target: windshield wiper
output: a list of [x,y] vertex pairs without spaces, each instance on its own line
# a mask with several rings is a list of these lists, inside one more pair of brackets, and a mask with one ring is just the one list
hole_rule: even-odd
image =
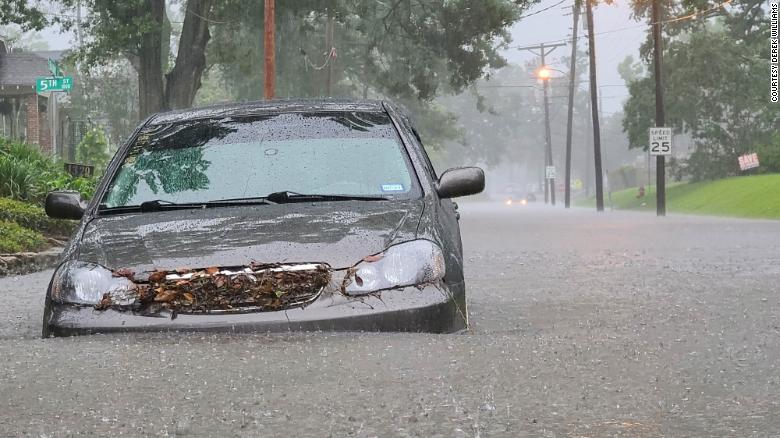
[[111,207],[106,207],[103,205],[98,209],[99,213],[110,214],[137,213],[136,212],[144,213],[168,210],[190,209],[220,207],[247,205],[251,205],[274,204],[272,202],[260,197],[256,198],[245,198],[223,199],[205,202],[181,203],[159,199],[155,200],[145,201],[138,205]]
[[280,191],[269,194],[264,198],[274,203],[310,202],[344,201],[352,200],[365,201],[379,201],[388,200],[388,198],[377,196],[342,195],[326,194],[304,194],[288,191]]
[[199,208],[203,207],[203,203],[177,203],[172,201],[157,199],[158,200],[143,201],[138,207],[141,213],[159,211],[165,209],[176,209]]
[[214,200],[208,202],[207,205],[252,205],[275,204],[275,202],[269,200],[265,197],[244,197],[240,198],[234,198]]
[[106,207],[103,203],[97,212],[108,214],[117,214],[137,212],[145,213],[173,209],[185,209],[204,208],[207,203],[177,203],[172,201],[157,199],[142,202],[140,205],[120,206],[114,207]]
[[105,214],[142,213],[170,210],[205,208],[235,206],[258,205],[268,205],[280,203],[313,202],[344,201],[352,200],[365,201],[377,201],[388,200],[388,198],[375,196],[332,195],[312,194],[304,194],[288,191],[273,192],[265,197],[253,197],[221,199],[204,202],[182,203],[159,199],[142,202],[140,205],[109,207],[102,205],[97,212]]

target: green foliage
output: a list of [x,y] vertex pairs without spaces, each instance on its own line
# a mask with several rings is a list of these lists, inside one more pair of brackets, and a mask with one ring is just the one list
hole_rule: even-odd
[[0,220],[0,253],[13,253],[38,250],[43,248],[46,242],[44,237],[40,233],[23,227],[13,222]]
[[[534,89],[535,84],[531,68],[512,65],[499,71],[488,80],[479,81],[466,93],[441,99],[442,105],[462,120],[469,122],[463,124],[462,134],[457,143],[451,141],[447,146],[448,153],[456,156],[448,160],[453,166],[466,161],[482,162],[490,166],[495,166],[505,163],[526,163],[543,156],[544,136],[543,126],[544,118],[542,109],[541,93]],[[503,88],[505,85],[527,84],[528,88]],[[552,127],[559,126],[553,121]]]
[[32,163],[24,161],[8,156],[0,155],[0,195],[22,200],[33,200],[39,198],[42,194],[42,188],[39,168]]
[[[780,173],[763,175],[735,177],[711,181],[667,185],[667,207],[670,212],[738,217],[780,219]],[[612,193],[612,200],[616,209],[625,209],[655,212],[656,208],[654,187],[649,187],[644,198],[637,198],[637,188],[632,188]],[[590,207],[595,205],[593,198],[579,201],[577,206]]]
[[0,26],[0,34],[3,38],[7,50],[11,51],[16,49],[20,49],[24,51],[44,51],[50,49],[47,41],[42,38],[40,33],[33,31],[24,32],[18,25],[9,25],[7,26]]
[[[335,22],[334,43],[338,56],[333,65],[335,80],[333,96],[359,96],[366,86],[370,92],[402,100],[412,98],[428,101],[445,88],[459,91],[483,76],[487,68],[497,68],[506,64],[498,54],[501,43],[508,43],[507,27],[517,19],[526,2],[503,0],[458,0],[446,2],[419,0],[404,2],[361,2],[333,0],[318,1],[279,2],[276,7],[278,43],[277,52],[278,84],[277,94],[281,96],[322,96],[326,94],[327,68],[319,69],[327,59],[322,43],[329,14]],[[262,2],[255,0],[234,0],[215,7],[215,18],[229,24],[213,27],[213,39],[209,47],[210,63],[219,65],[238,99],[261,98],[262,86],[256,79],[262,76],[262,45],[255,44],[262,31]],[[464,11],[468,11],[468,19],[464,21]]]
[[54,190],[77,190],[87,199],[93,195],[96,182],[94,178],[74,178],[64,171],[62,163],[41,153],[33,146],[2,140],[0,144],[0,196],[33,203],[42,203],[47,192]]
[[624,81],[624,82],[629,83],[637,80],[641,78],[644,74],[644,66],[640,63],[635,61],[633,57],[630,55],[623,59],[623,61],[618,64],[617,69],[619,74]]
[[[463,90],[489,71],[503,66],[505,62],[498,52],[509,43],[508,28],[534,0],[454,0],[445,2],[428,0],[381,2],[345,0],[298,0],[276,4],[277,60],[277,95],[281,97],[355,96],[390,97],[414,109],[417,121],[429,116],[421,129],[425,137],[438,144],[457,135],[453,116],[430,104],[437,95]],[[261,98],[263,56],[261,43],[263,0],[231,0],[220,2],[193,0],[172,3],[159,0],[58,0],[52,4],[59,12],[51,20],[67,31],[79,27],[79,32],[86,36],[73,55],[88,70],[76,84],[86,84],[84,92],[74,91],[74,105],[87,117],[93,108],[104,107],[110,115],[112,132],[129,132],[122,124],[122,106],[129,102],[121,96],[132,95],[132,87],[100,87],[99,91],[87,90],[93,79],[100,81],[116,72],[99,72],[93,76],[94,69],[126,59],[141,79],[134,82],[141,100],[129,109],[130,116],[123,119],[135,121],[136,111],[142,115],[170,107],[188,106],[200,84],[202,71],[209,78],[223,81],[234,101]],[[328,17],[333,19],[337,58],[331,61],[332,68],[321,68],[330,49],[321,46]],[[169,22],[166,14],[159,14],[167,5],[180,8],[178,13],[195,25],[208,24],[204,30],[192,32],[193,27]],[[215,87],[207,87],[198,102],[224,100],[225,93]],[[89,12],[89,19],[78,23],[73,12],[78,5]],[[333,90],[327,93],[326,78],[331,72],[333,79]],[[162,58],[162,66],[148,62],[154,55]],[[26,7],[23,1],[13,0],[16,9]],[[170,52],[171,46],[181,52],[174,58]],[[27,14],[15,18],[30,20]]]
[[91,165],[95,166],[96,173],[101,173],[104,169],[110,157],[108,153],[108,144],[102,128],[98,127],[93,127],[85,134],[82,140],[78,145],[76,149],[76,159],[79,163]]
[[71,101],[69,110],[72,117],[81,120],[104,120],[106,128],[105,134],[109,143],[115,145],[121,144],[131,133],[138,123],[138,81],[130,63],[122,59],[107,61],[104,66],[90,68],[86,71],[78,71],[73,63],[65,64],[69,72],[73,72],[75,85],[70,95]]
[[774,136],[771,140],[756,147],[756,151],[758,155],[760,163],[760,168],[758,169],[762,172],[771,172],[775,173],[780,172],[780,134]]
[[[425,0],[398,2],[335,0],[324,1],[302,0],[293,2],[276,2],[277,59],[277,95],[281,97],[351,97],[390,98],[405,105],[415,117],[421,135],[428,145],[435,148],[459,136],[455,116],[443,107],[433,104],[434,97],[462,91],[489,71],[506,65],[497,52],[508,42],[507,28],[531,2],[503,0],[459,0],[446,2]],[[262,2],[257,0],[235,0],[215,6],[213,18],[223,23],[212,27],[212,38],[207,53],[211,70],[220,72],[211,76],[223,82],[234,100],[260,99],[262,95],[263,46],[256,43],[262,34]],[[329,61],[323,43],[329,14],[334,23],[334,43],[338,57]],[[332,90],[328,92],[328,74],[332,74]],[[212,94],[214,90],[210,86],[205,92]]]
[[47,190],[46,183],[46,178],[55,172],[54,163],[35,148],[24,144],[4,140],[0,145],[0,196],[27,201],[33,201],[40,200]]
[[62,236],[69,235],[73,230],[76,223],[72,221],[58,220],[49,218],[41,207],[27,203],[6,198],[0,198],[0,221],[10,221],[29,229],[45,234]]
[[103,65],[107,61],[130,54],[137,55],[138,46],[141,35],[152,30],[154,26],[149,13],[149,7],[146,0],[125,0],[121,1],[103,0],[58,0],[58,4],[64,11],[73,11],[80,2],[82,8],[91,11],[90,20],[82,20],[79,24],[74,14],[59,14],[54,20],[66,30],[74,29],[80,24],[80,32],[91,37],[83,40],[83,44],[75,56],[85,63],[85,67],[93,67]]
[[153,193],[175,193],[183,191],[204,189],[208,187],[209,181],[205,172],[211,163],[204,159],[202,148],[193,147],[182,149],[164,149],[142,154],[134,155],[124,164],[117,176],[114,189],[110,193],[107,201],[108,205],[116,206],[127,205],[129,201],[135,194],[140,181],[144,182]]
[[[780,107],[769,102],[766,87],[766,73],[769,69],[768,20],[760,2],[747,0],[733,5],[715,24],[703,22],[675,23],[665,28],[668,40],[664,44],[664,93],[667,125],[674,127],[676,132],[685,132],[691,135],[696,145],[696,150],[687,162],[687,170],[694,180],[720,178],[738,173],[737,157],[771,143],[771,138],[777,130],[780,113]],[[647,149],[647,129],[655,124],[654,78],[650,75],[629,82],[630,99],[625,104],[624,130],[628,135],[631,147]],[[703,8],[703,5],[689,5],[696,2],[673,2],[672,8],[684,5]],[[651,59],[646,59],[648,70],[652,71]],[[647,54],[648,46],[642,50]]]
[[3,0],[0,4],[0,25],[13,24],[19,24],[23,30],[29,30],[31,29],[40,30],[46,25],[47,21],[43,12],[39,10],[35,7],[31,7],[29,0]]

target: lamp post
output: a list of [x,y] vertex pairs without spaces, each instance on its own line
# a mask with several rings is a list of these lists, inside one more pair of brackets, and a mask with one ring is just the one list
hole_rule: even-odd
[[[563,43],[547,44],[543,43],[538,45],[517,48],[520,50],[527,50],[541,58],[540,69],[536,71],[538,78],[541,71],[542,75],[549,74],[549,68],[546,68],[545,57],[558,47],[566,45]],[[548,92],[548,84],[546,80],[543,80],[546,129],[545,166],[552,166],[552,156],[549,123]],[[548,180],[545,179],[545,203],[548,202],[549,187]],[[552,198],[552,204],[555,205],[555,195],[553,189]]]
[[[547,66],[544,62],[544,56],[542,56],[542,64],[536,72],[536,77],[543,82],[543,92],[545,116],[545,137],[546,141],[545,160],[545,166],[553,167],[553,162],[549,110],[549,99],[548,95],[549,81],[552,77],[552,71],[556,71],[566,75],[561,71]],[[545,203],[548,199],[548,186],[549,188],[549,197],[552,205],[556,205],[555,196],[555,178],[548,178],[545,173]]]

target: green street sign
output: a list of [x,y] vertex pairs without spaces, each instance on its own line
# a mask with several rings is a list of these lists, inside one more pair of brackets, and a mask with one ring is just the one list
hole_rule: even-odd
[[48,67],[50,71],[54,77],[61,77],[62,75],[58,62],[54,60],[50,59],[48,59]]
[[73,83],[73,78],[69,76],[65,76],[63,77],[53,77],[37,78],[36,83],[36,91],[39,93],[43,92],[62,91],[68,91],[72,89]]

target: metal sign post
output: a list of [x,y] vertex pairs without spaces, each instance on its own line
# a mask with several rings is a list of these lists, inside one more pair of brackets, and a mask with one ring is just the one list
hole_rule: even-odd
[[48,59],[47,62],[49,70],[53,76],[36,78],[36,92],[39,94],[46,94],[49,98],[49,127],[51,138],[51,148],[53,153],[57,154],[60,148],[58,144],[58,127],[57,115],[58,111],[57,92],[69,92],[73,86],[73,77],[69,76],[63,76],[59,63],[52,59]]

